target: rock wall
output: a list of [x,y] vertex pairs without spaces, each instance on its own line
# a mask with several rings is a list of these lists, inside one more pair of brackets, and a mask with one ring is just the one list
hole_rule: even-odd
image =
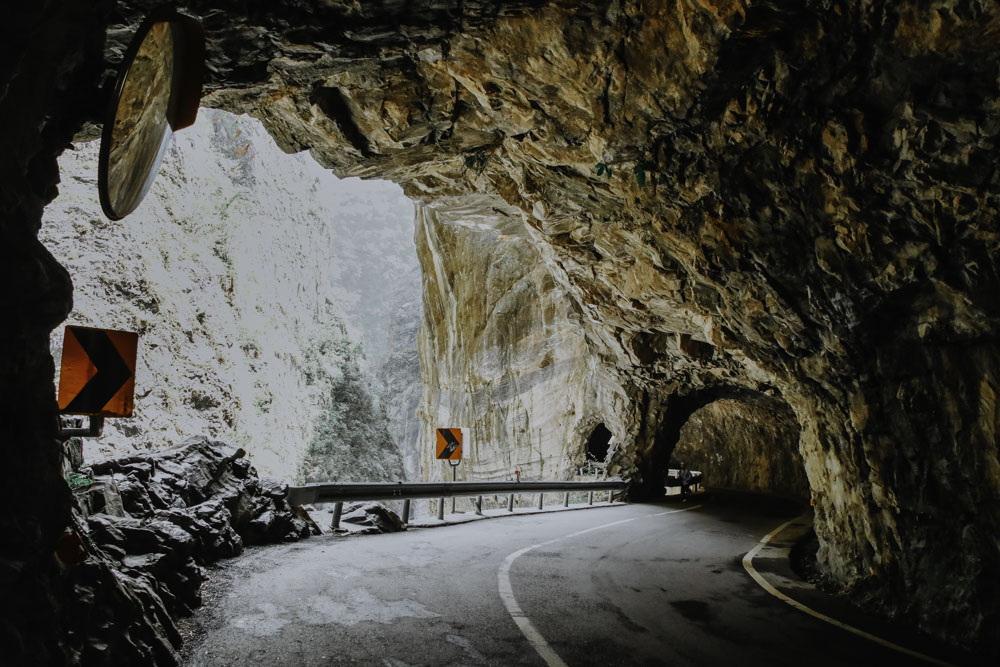
[[719,399],[695,411],[680,429],[679,439],[671,457],[678,462],[686,462],[689,468],[703,472],[703,485],[780,495],[800,500],[809,498],[809,486],[798,450],[799,428],[788,406],[775,405],[775,401],[755,400]]
[[392,300],[394,310],[389,322],[387,334],[387,353],[376,373],[382,388],[382,399],[387,411],[393,440],[397,443],[402,456],[406,479],[413,480],[422,479],[420,464],[420,452],[426,444],[422,439],[423,433],[422,423],[418,415],[423,388],[420,359],[418,353],[418,334],[423,315],[420,269],[418,264],[414,269],[401,283]]
[[[978,592],[992,589],[1000,559],[992,536],[998,527],[995,428],[991,342],[997,323],[995,245],[998,177],[989,160],[997,141],[997,54],[989,45],[998,20],[994,4],[972,0],[960,3],[803,3],[792,10],[773,3],[672,4],[656,2],[544,3],[536,9],[459,8],[432,33],[417,31],[391,8],[371,5],[358,18],[368,31],[322,35],[322,51],[300,67],[288,67],[291,36],[268,14],[240,18],[286,38],[254,53],[272,64],[258,86],[213,92],[211,103],[253,110],[285,146],[308,145],[341,173],[387,176],[405,184],[408,193],[439,206],[513,207],[522,213],[526,232],[552,277],[588,319],[595,353],[619,375],[640,421],[630,430],[637,471],[656,472],[656,435],[672,396],[719,385],[780,394],[792,408],[801,427],[800,450],[817,503],[820,564],[846,591],[953,641],[989,643],[998,609]],[[379,44],[378,69],[361,51],[362,37]],[[971,509],[955,521],[949,494]],[[219,49],[216,56],[232,65],[247,58]],[[921,556],[928,544],[943,545],[934,562]],[[376,26],[391,19],[399,26],[379,34]]]
[[62,478],[61,451],[55,439],[57,423],[55,398],[52,383],[54,368],[48,349],[48,333],[64,319],[71,306],[72,284],[68,273],[36,238],[43,208],[56,194],[58,171],[56,157],[85,119],[102,70],[103,22],[111,3],[99,2],[68,3],[45,0],[16,8],[0,31],[9,57],[0,72],[0,143],[4,148],[0,161],[0,277],[6,289],[0,290],[0,307],[5,315],[0,331],[0,397],[0,452],[10,464],[0,471],[0,582],[5,594],[0,597],[0,643],[10,664],[65,664],[79,661],[67,647],[66,636],[77,620],[68,606],[73,597],[72,585],[54,555],[56,544],[71,523],[70,492]]
[[[990,0],[912,0],[672,3],[656,0],[464,2],[252,3],[219,11],[207,0],[178,3],[205,21],[209,42],[208,104],[255,114],[286,150],[308,149],[340,174],[389,177],[438,210],[517,211],[525,240],[578,311],[593,363],[623,388],[620,414],[606,419],[623,442],[625,470],[653,475],[660,428],[680,398],[703,389],[732,388],[779,395],[792,409],[801,430],[799,447],[816,505],[820,565],[847,593],[949,640],[997,654],[1000,469],[996,439],[1000,273],[996,260],[1000,175],[994,167],[1000,120],[998,97],[1000,8]],[[75,6],[42,1],[13,15],[7,26],[26,55],[3,71],[2,241],[11,302],[2,380],[15,396],[10,450],[29,453],[13,490],[29,489],[3,519],[14,534],[29,533],[17,562],[43,557],[66,519],[65,494],[32,506],[39,489],[55,489],[51,374],[44,338],[68,310],[68,278],[34,239],[41,208],[54,194],[54,156],[102,101],[97,84],[102,17],[107,17],[109,64],[150,0]],[[437,415],[461,417],[477,371],[471,364],[443,356],[430,381],[442,390]],[[44,599],[53,591],[50,566],[32,566],[32,591]],[[58,625],[40,603],[39,628]],[[475,345],[474,334],[452,334],[456,345]],[[497,237],[498,254],[522,242]],[[482,297],[470,293],[470,312],[481,313]],[[484,458],[492,468],[505,452]]]
[[436,427],[465,427],[462,465],[456,470],[460,479],[509,479],[518,468],[523,479],[567,479],[583,463],[588,435],[596,424],[603,421],[614,431],[623,429],[619,417],[625,398],[611,376],[606,375],[590,356],[576,305],[553,280],[526,238],[504,234],[504,223],[517,229],[517,219],[495,219],[496,227],[488,227],[480,217],[478,227],[469,223],[470,216],[446,221],[430,207],[417,210],[417,244],[424,280],[424,316],[418,340],[424,387],[420,415],[423,421],[420,460],[425,480],[451,479],[449,464],[436,461],[433,447]]

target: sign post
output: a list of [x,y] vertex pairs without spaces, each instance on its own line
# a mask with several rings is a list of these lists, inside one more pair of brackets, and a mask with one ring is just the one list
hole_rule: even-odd
[[[461,461],[460,459],[456,460],[450,458],[448,461],[452,468],[453,476],[453,482],[457,481],[457,468]],[[452,499],[452,514],[454,514],[456,510],[456,498],[453,494]]]
[[[450,428],[437,428],[436,433],[436,459],[441,460],[447,460],[452,467],[453,477],[453,483],[457,479],[457,466],[461,463],[462,455],[462,429],[455,427]],[[438,518],[443,521],[443,512],[444,498],[439,498]],[[452,501],[452,513],[455,514],[456,504],[454,495]]]

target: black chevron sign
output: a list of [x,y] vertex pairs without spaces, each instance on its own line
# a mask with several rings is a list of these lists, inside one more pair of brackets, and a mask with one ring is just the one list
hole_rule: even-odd
[[134,375],[138,336],[134,333],[73,326],[67,326],[65,330],[59,389],[59,411],[66,414],[82,414],[112,417],[130,417],[133,409]]

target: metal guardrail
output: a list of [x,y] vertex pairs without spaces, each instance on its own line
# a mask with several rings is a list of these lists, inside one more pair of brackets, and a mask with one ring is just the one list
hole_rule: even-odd
[[544,493],[564,492],[564,506],[568,506],[569,494],[573,492],[589,492],[592,505],[594,491],[609,491],[622,491],[626,489],[626,483],[618,478],[595,481],[514,481],[430,482],[318,483],[288,488],[288,502],[294,506],[319,502],[335,502],[333,527],[338,528],[343,502],[379,500],[404,500],[403,521],[409,522],[409,504],[411,499],[439,499],[438,510],[438,519],[443,519],[443,499],[450,497],[477,497],[477,513],[481,513],[482,497],[488,495],[508,495],[508,510],[513,511],[515,494],[539,494],[539,510],[542,506]]
[[289,487],[288,496],[289,503],[298,505],[318,502],[376,500],[420,499],[460,496],[501,495],[513,493],[568,492],[579,492],[609,490],[624,490],[627,484],[618,478],[591,482],[563,481],[523,481],[421,482],[335,483],[319,483],[296,487]]
[[598,476],[606,477],[608,464],[603,462],[591,461],[587,461],[583,466],[578,469],[578,474],[583,477]]
[[[680,480],[680,469],[669,468],[664,481],[665,488],[680,487],[682,484]],[[690,486],[698,486],[702,483],[703,477],[703,473],[700,471],[691,470],[692,477],[690,481]]]

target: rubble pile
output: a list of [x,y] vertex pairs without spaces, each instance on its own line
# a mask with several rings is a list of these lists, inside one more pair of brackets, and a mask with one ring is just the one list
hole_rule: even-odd
[[[304,513],[286,503],[287,484],[260,478],[242,450],[201,436],[157,453],[107,461],[67,473],[79,509],[78,528],[81,545],[88,553],[84,561],[69,569],[76,600],[83,602],[100,598],[104,604],[90,607],[81,615],[79,628],[85,635],[83,649],[86,662],[103,663],[99,656],[149,655],[150,651],[166,662],[174,662],[181,640],[173,621],[201,604],[200,588],[206,577],[204,566],[242,553],[244,546],[301,539],[320,532]],[[113,601],[137,597],[146,619],[122,625],[120,611]],[[109,586],[119,588],[118,595],[95,595],[95,589]]]

